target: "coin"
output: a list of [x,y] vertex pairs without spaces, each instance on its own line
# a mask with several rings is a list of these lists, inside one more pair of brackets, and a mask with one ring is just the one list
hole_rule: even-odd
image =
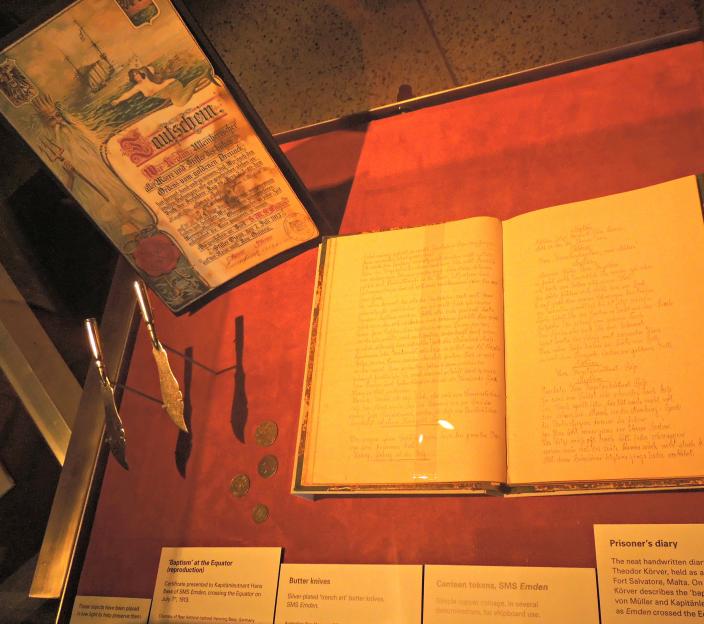
[[266,455],[259,461],[258,466],[258,473],[261,477],[266,478],[273,476],[276,472],[278,468],[278,462],[277,458],[273,455]]
[[269,511],[268,507],[263,504],[257,504],[253,509],[252,513],[252,517],[255,523],[260,524],[267,520],[269,516]]
[[245,474],[237,474],[232,480],[230,484],[230,490],[233,495],[239,497],[246,495],[250,488],[250,481],[249,477]]
[[255,432],[255,438],[257,445],[264,447],[271,446],[277,438],[278,434],[278,426],[274,421],[268,420],[259,424]]

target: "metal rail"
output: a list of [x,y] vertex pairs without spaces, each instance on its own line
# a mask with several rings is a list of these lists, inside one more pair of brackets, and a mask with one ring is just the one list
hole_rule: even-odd
[[[85,383],[65,461],[59,480],[29,595],[38,598],[63,598],[77,550],[94,486],[102,477],[102,471],[95,471],[105,450],[102,444],[104,429],[104,409],[96,370],[91,368]],[[132,285],[135,274],[126,261],[119,259],[101,323],[101,334],[103,338],[108,376],[114,380],[119,379],[126,368],[130,353],[132,327],[136,317]]]

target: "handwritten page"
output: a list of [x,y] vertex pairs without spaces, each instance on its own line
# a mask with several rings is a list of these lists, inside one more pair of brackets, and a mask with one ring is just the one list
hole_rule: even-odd
[[70,620],[71,624],[107,624],[119,622],[123,624],[147,624],[151,602],[151,599],[138,598],[91,596],[83,596],[79,595],[75,598]]
[[426,565],[424,585],[424,624],[431,624],[499,623],[532,622],[547,624],[598,624],[599,620],[595,573],[593,569],[571,568]]
[[602,624],[617,624],[624,622],[631,624],[653,624],[701,621],[704,617],[704,525],[595,525],[594,530]]
[[281,552],[281,548],[205,548],[185,547],[181,548],[162,548],[149,622],[153,624],[163,624],[178,621],[194,624],[201,622],[221,622],[227,624],[271,624],[273,618]]
[[421,620],[422,565],[364,565],[282,564],[275,624],[298,624],[304,622],[308,624],[359,624],[363,622],[376,622],[388,624],[419,624]]
[[686,178],[627,193],[527,213],[504,223],[504,256],[507,410],[509,480],[513,483],[696,476],[704,474],[704,420],[700,418],[704,395],[702,360],[704,342],[704,231],[695,178]]
[[411,483],[469,480],[503,481],[505,473],[502,289],[500,221],[479,217],[447,224],[329,239],[326,248],[318,339],[316,343],[303,482],[310,484],[333,483]]

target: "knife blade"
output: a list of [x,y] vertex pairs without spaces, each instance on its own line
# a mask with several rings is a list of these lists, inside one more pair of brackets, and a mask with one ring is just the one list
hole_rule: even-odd
[[157,336],[152,309],[144,283],[138,279],[134,283],[134,288],[140,310],[149,334],[152,345],[152,352],[157,368],[161,393],[163,402],[163,407],[168,415],[177,427],[183,431],[189,432],[184,419],[184,406],[183,397],[177,380],[171,369],[168,356]]
[[117,410],[114,398],[114,390],[111,384],[105,384],[101,383],[101,390],[105,411],[105,438],[108,443],[111,453],[123,468],[129,469],[126,457],[126,437],[122,421]]
[[98,373],[105,414],[105,439],[113,456],[123,468],[129,469],[126,457],[126,437],[122,421],[117,410],[114,394],[114,387],[107,375],[97,323],[94,318],[85,319],[85,325],[89,343],[93,357]]

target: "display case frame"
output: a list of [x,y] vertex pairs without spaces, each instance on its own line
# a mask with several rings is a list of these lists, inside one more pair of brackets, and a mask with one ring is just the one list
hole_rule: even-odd
[[[61,598],[61,605],[58,620],[67,619],[78,578],[85,540],[105,464],[106,449],[102,444],[102,429],[96,392],[96,378],[90,377],[86,385],[76,428],[66,460],[68,468],[64,470],[35,574],[31,596]],[[539,80],[696,41],[700,35],[699,30],[686,30],[655,39],[573,59],[426,96],[373,109],[365,112],[283,133],[275,137],[281,143],[318,136],[325,133],[363,128],[369,122],[510,87],[527,84]],[[112,373],[117,378],[123,378],[129,359],[129,345],[135,334],[134,307],[128,300],[127,290],[131,276],[127,267],[121,266],[114,277],[113,288],[106,309],[103,332],[106,338],[106,350]],[[81,420],[86,423],[82,432]]]

